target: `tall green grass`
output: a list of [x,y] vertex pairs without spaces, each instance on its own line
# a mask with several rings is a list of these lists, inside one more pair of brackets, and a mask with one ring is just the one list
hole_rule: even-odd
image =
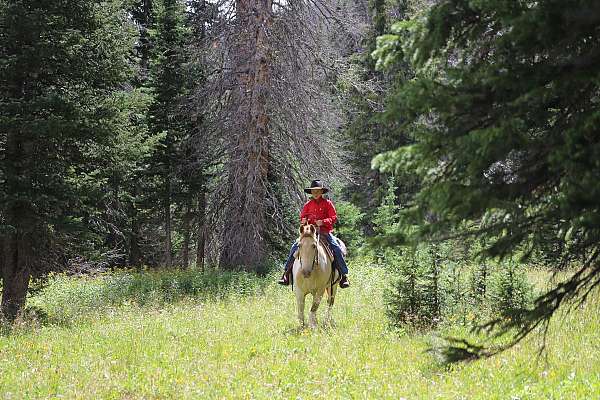
[[351,263],[352,288],[340,291],[334,311],[335,327],[312,330],[298,330],[291,291],[274,283],[276,277],[259,278],[241,273],[203,275],[195,271],[119,273],[90,278],[70,278],[56,276],[48,286],[29,301],[47,315],[47,322],[25,324],[24,328],[0,337],[0,397],[8,399],[68,398],[73,399],[222,399],[311,399],[316,398],[339,399],[594,399],[600,396],[599,302],[594,300],[576,313],[560,317],[551,328],[546,356],[538,357],[540,338],[534,338],[494,358],[448,367],[427,350],[445,334],[469,334],[462,326],[450,326],[437,333],[411,333],[390,329],[385,318],[382,291],[388,277],[382,269],[363,260]]
[[86,276],[75,278],[59,274],[50,277],[49,281],[44,287],[28,300],[28,308],[35,310],[35,314],[42,315],[46,322],[61,324],[70,323],[82,318],[96,318],[99,312],[105,312],[111,309],[132,304],[138,306],[159,307],[188,298],[197,301],[214,301],[241,297],[263,293],[267,280],[259,278],[253,274],[243,272],[215,271],[204,273],[193,269],[183,270],[118,271],[94,276]]

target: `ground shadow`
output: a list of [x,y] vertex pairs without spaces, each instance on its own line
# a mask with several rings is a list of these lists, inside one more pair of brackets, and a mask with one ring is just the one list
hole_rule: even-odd
[[308,333],[315,333],[330,332],[338,327],[333,320],[327,323],[320,321],[318,322],[316,327],[312,328],[308,325],[302,326],[296,324],[293,326],[285,328],[281,331],[284,336],[301,336]]

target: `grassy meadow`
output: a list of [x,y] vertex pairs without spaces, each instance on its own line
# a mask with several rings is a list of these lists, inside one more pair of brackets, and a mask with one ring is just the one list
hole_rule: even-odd
[[576,314],[560,317],[551,325],[547,352],[539,357],[540,338],[535,338],[493,358],[447,367],[428,347],[440,341],[439,335],[466,333],[462,327],[446,327],[441,332],[424,334],[392,331],[387,325],[382,297],[386,272],[368,263],[354,262],[351,266],[353,287],[339,292],[334,314],[335,327],[312,330],[298,330],[291,290],[275,285],[275,275],[261,278],[241,273],[205,274],[193,271],[151,272],[122,272],[83,278],[54,276],[48,285],[35,292],[29,300],[30,314],[10,332],[5,329],[0,338],[0,397],[6,399],[66,398],[71,399],[219,399],[223,398],[250,399],[338,399],[600,399],[600,303],[594,300]]

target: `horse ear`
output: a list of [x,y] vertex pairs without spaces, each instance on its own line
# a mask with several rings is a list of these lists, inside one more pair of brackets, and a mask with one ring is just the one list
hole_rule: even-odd
[[304,229],[304,225],[301,225],[299,229],[300,234],[302,234]]
[[316,229],[314,225],[310,225],[310,227],[311,233],[315,233],[316,231]]

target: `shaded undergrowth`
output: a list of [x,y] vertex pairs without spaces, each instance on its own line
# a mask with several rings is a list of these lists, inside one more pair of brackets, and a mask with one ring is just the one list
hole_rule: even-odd
[[186,299],[197,301],[205,301],[226,300],[255,295],[263,293],[270,280],[245,272],[218,271],[214,270],[203,272],[193,269],[184,270],[178,269],[172,270],[147,270],[139,271],[129,270],[115,271],[99,275],[75,277],[59,274],[49,277],[47,284],[28,299],[28,305],[24,315],[25,322],[32,321],[43,324],[68,324],[80,318],[93,317],[99,313],[115,307],[132,304],[141,306],[160,307]]

